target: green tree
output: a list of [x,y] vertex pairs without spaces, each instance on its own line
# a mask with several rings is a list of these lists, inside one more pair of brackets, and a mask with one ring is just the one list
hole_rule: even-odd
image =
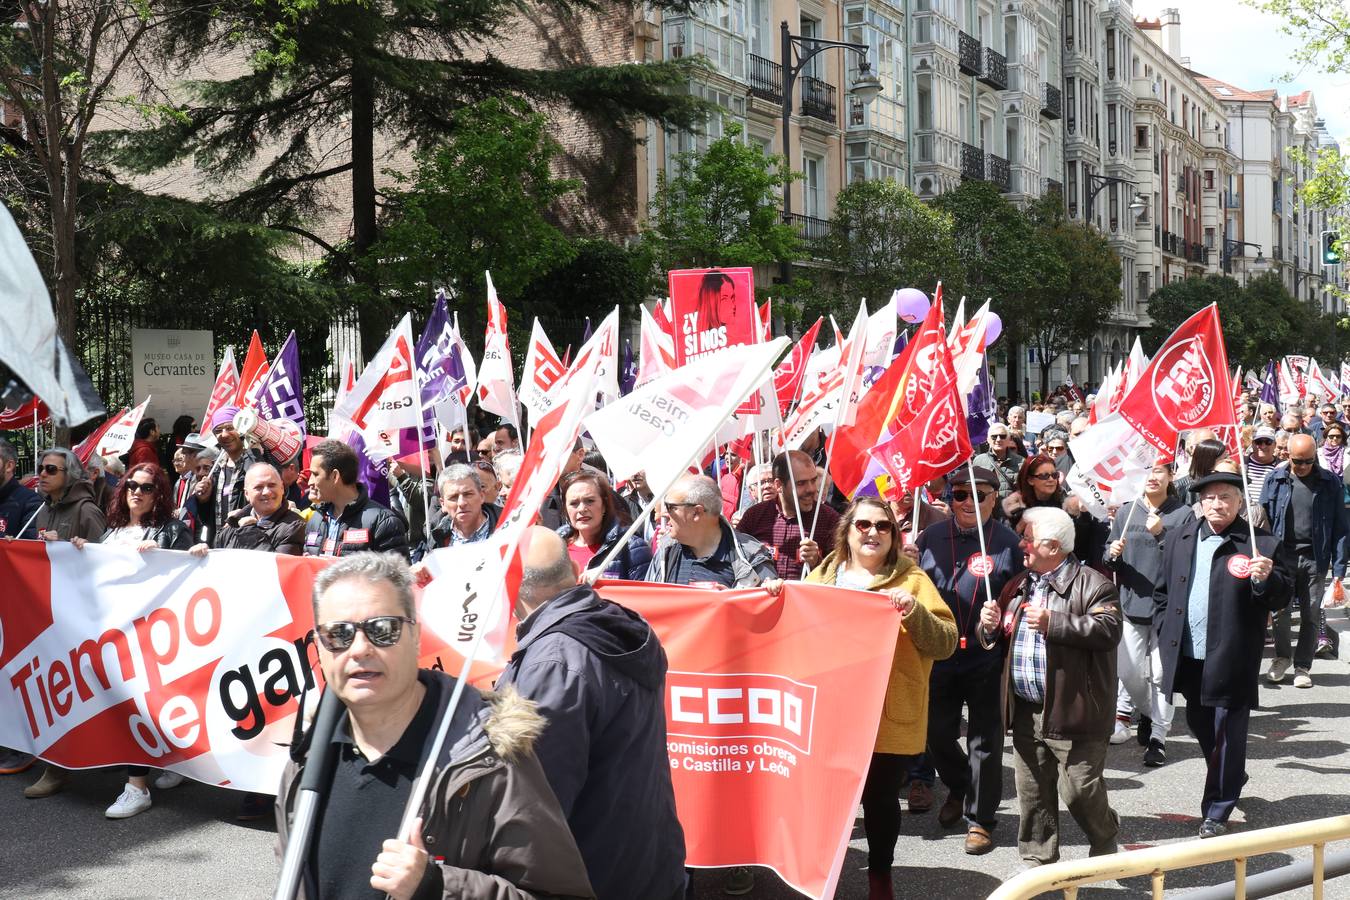
[[1004,198],[995,185],[982,181],[967,181],[955,190],[940,195],[934,202],[935,206],[952,217],[954,237],[965,278],[965,294],[981,302],[986,298],[992,299],[992,308],[1002,319],[1005,335],[999,340],[1007,350],[1008,382],[1014,394],[1018,393],[1020,359],[1015,348],[1032,340],[1034,333],[1032,326],[1042,311],[1046,285],[1059,283],[1067,279],[1063,263],[1041,238],[1037,225],[1031,218]]
[[679,153],[669,170],[660,171],[643,236],[659,278],[669,269],[765,265],[798,258],[803,246],[795,228],[782,222],[780,212],[782,186],[792,177],[782,156],[765,154],[760,147],[744,144],[738,126],[729,126],[725,135],[710,144],[705,152]]
[[[363,332],[368,351],[383,338],[389,310],[376,303],[379,267],[356,265],[379,241],[378,148],[381,136],[396,147],[430,150],[454,130],[454,111],[487,97],[506,96],[577,115],[604,133],[627,133],[643,117],[682,128],[697,123],[706,104],[682,90],[699,60],[596,66],[564,39],[550,46],[563,58],[550,67],[514,66],[492,51],[520,22],[521,6],[512,0],[461,3],[396,0],[374,3],[327,0],[228,0],[210,5],[196,0],[161,0],[182,13],[158,43],[167,65],[189,72],[206,60],[246,54],[247,64],[240,75],[191,84],[193,96],[148,128],[114,134],[124,164],[148,172],[187,158],[222,181],[243,180],[247,187],[228,196],[227,208],[245,219],[291,230],[320,246],[338,271],[346,270],[354,281],[353,294],[361,303],[372,303]],[[336,248],[305,227],[306,220],[345,188],[352,215],[351,241]],[[532,12],[552,19],[559,38],[573,36],[580,14],[618,9],[600,0],[556,0]]]
[[1121,265],[1118,256],[1101,233],[1085,224],[1067,220],[1058,194],[1050,194],[1030,208],[1028,214],[1035,227],[1035,241],[1058,263],[1047,270],[1038,302],[1025,311],[1030,318],[1022,324],[1029,335],[1029,345],[1037,348],[1040,361],[1042,395],[1048,394],[1050,365],[1064,353],[1084,345],[1107,318],[1120,300]]
[[915,286],[930,292],[941,279],[948,296],[959,296],[963,289],[964,275],[957,252],[952,215],[922,202],[912,191],[892,180],[857,181],[838,193],[828,238],[823,243],[821,255],[839,271],[827,294],[816,293],[803,318],[808,321],[825,312],[845,312],[855,308],[860,298],[867,298],[873,309],[887,300],[896,288]]

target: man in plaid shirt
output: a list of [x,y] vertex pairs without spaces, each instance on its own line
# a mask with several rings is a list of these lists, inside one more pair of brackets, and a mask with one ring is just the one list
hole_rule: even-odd
[[1108,741],[1113,729],[1116,686],[1116,647],[1121,635],[1122,620],[1116,588],[1109,580],[1072,557],[1075,534],[1073,520],[1059,508],[1039,507],[1026,511],[1019,527],[1028,573],[1009,582],[998,600],[986,603],[981,612],[980,642],[991,647],[1000,631],[1010,639],[1004,673],[1004,722],[1012,731],[1015,781],[1019,807],[1018,849],[1027,866],[1053,863],[1059,859],[1058,829],[1059,789],[1063,785],[1065,804],[1089,839],[1091,856],[1116,853],[1119,816],[1109,805],[1103,771]]

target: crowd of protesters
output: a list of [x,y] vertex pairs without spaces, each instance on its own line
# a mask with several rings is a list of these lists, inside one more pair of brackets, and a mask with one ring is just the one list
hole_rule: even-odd
[[[497,731],[463,724],[463,741],[498,748],[501,783],[422,828],[444,851],[513,813],[548,847],[450,857],[433,866],[417,845],[337,832],[318,847],[313,897],[342,877],[363,872],[392,896],[437,895],[473,896],[481,873],[528,891],[573,896],[677,898],[687,890],[683,845],[665,753],[664,651],[642,618],[599,597],[590,586],[599,577],[728,589],[806,581],[875,592],[902,620],[863,800],[870,898],[892,897],[891,868],[902,815],[929,812],[939,778],[947,792],[936,816],[976,856],[996,849],[1005,749],[1011,735],[1019,855],[1028,867],[1058,860],[1060,800],[1087,834],[1090,855],[1116,853],[1121,837],[1103,775],[1107,746],[1137,739],[1145,767],[1165,766],[1176,694],[1207,762],[1199,837],[1222,835],[1243,787],[1248,715],[1258,704],[1262,647],[1274,643],[1267,680],[1311,687],[1315,659],[1337,653],[1326,613],[1343,598],[1350,475],[1345,452],[1350,403],[1286,408],[1243,402],[1239,459],[1212,432],[1190,432],[1173,461],[1152,469],[1141,494],[1100,520],[1066,487],[1075,438],[1089,426],[1087,400],[1004,408],[969,465],[916,491],[844,498],[825,478],[823,440],[759,461],[725,453],[657,498],[641,473],[613,484],[602,459],[578,442],[534,529],[517,604],[519,648],[499,683]],[[445,464],[427,472],[402,459],[378,487],[362,481],[359,455],[345,442],[325,439],[297,458],[280,460],[236,431],[231,407],[196,431],[180,420],[166,446],[152,420],[142,423],[120,478],[60,447],[38,455],[36,492],[24,487],[13,448],[0,441],[0,531],[10,537],[208,552],[219,547],[346,558],[316,589],[317,636],[326,673],[353,714],[337,778],[360,778],[388,753],[390,785],[411,778],[404,754],[448,695],[448,679],[400,669],[399,693],[375,692],[395,710],[396,729],[358,712],[362,687],[344,683],[346,659],[358,652],[415,670],[402,626],[416,632],[409,585],[431,576],[417,563],[428,551],[487,539],[522,463],[520,438],[509,424],[454,434]],[[107,817],[125,818],[150,809],[150,772],[134,767]],[[24,795],[44,799],[64,789],[71,773],[48,765]],[[753,871],[739,868],[717,876],[728,895],[752,891]],[[25,772],[34,758],[6,751],[0,774]],[[266,815],[271,798],[248,796],[241,817]],[[182,778],[164,772],[152,784],[166,790]],[[289,793],[278,800],[283,840]],[[511,705],[517,695],[537,704],[533,711]]]

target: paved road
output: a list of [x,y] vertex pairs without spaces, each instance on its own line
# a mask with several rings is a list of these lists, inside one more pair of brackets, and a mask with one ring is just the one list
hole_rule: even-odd
[[[101,815],[120,789],[121,778],[113,772],[82,772],[64,794],[42,801],[25,801],[20,789],[33,778],[29,774],[0,778],[0,897],[28,900],[130,900],[144,898],[203,900],[270,897],[276,872],[272,828],[234,823],[237,795],[194,784],[155,794],[155,808],[130,820],[110,822]],[[1238,828],[1257,828],[1350,812],[1350,663],[1319,661],[1314,668],[1315,686],[1307,691],[1286,686],[1264,688],[1265,708],[1253,714],[1249,758],[1250,785],[1235,817]],[[1122,818],[1121,840],[1128,849],[1192,839],[1199,822],[1196,818],[1203,764],[1179,709],[1165,768],[1144,769],[1141,750],[1133,743],[1110,748],[1107,771],[1111,799]],[[980,898],[1019,869],[1013,842],[1015,824],[1011,769],[1005,757],[1005,801],[995,838],[1003,844],[986,857],[967,857],[962,851],[960,834],[941,831],[934,813],[904,818],[895,871],[897,897],[930,900]],[[859,819],[837,896],[851,900],[866,897],[865,848]],[[1169,878],[1169,888],[1214,883],[1231,878],[1231,868],[1215,867]],[[1148,888],[1142,879],[1108,889],[1082,891],[1080,898],[1143,896]],[[1064,858],[1086,856],[1083,835],[1064,814]],[[751,896],[765,898],[799,897],[766,871]],[[705,872],[696,879],[698,898],[721,898],[717,875]],[[1253,859],[1249,871],[1260,871],[1290,861],[1287,853]],[[1350,898],[1350,881],[1341,881],[1326,896]],[[1350,633],[1342,645],[1350,654]]]

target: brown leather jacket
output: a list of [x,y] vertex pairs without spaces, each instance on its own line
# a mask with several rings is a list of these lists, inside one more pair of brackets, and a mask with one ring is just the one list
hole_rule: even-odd
[[[470,688],[462,695],[422,810],[424,843],[430,855],[444,858],[439,866],[445,900],[534,900],[538,898],[593,898],[585,866],[556,798],[533,751],[534,740],[546,725],[533,704],[512,690],[484,695]],[[279,857],[283,855],[302,766],[291,761],[285,769],[276,802]],[[422,669],[418,678],[441,678],[441,716],[453,689],[453,680],[442,673]],[[298,897],[316,900],[311,877],[306,872]]]
[[[1046,639],[1046,679],[1042,738],[1065,740],[1107,740],[1113,731],[1117,690],[1116,655],[1122,629],[1122,617],[1116,587],[1104,576],[1072,558],[1051,580],[1047,606],[1051,613]],[[1013,610],[1012,635],[1023,614],[1030,590],[1029,573],[1023,573],[1008,583],[998,600],[1004,622],[1009,608]],[[1002,684],[1005,728],[1012,722],[1011,641],[1009,637]]]

